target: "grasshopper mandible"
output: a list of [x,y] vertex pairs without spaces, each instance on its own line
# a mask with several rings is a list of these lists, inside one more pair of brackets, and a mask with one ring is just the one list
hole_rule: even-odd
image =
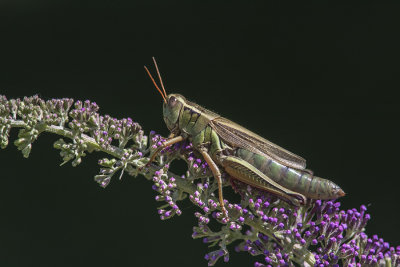
[[220,205],[225,217],[228,215],[224,205],[222,189],[221,168],[233,178],[252,186],[264,190],[289,201],[295,205],[306,204],[307,198],[316,199],[335,199],[345,195],[344,191],[337,185],[329,180],[314,176],[312,172],[306,168],[306,160],[280,147],[239,125],[190,101],[178,94],[171,94],[167,95],[164,87],[156,61],[153,56],[154,62],[163,91],[162,92],[145,65],[145,69],[163,98],[163,115],[165,123],[171,133],[167,140],[152,155],[148,164],[152,162],[160,151],[168,146],[187,139],[192,142],[193,146],[204,158],[218,183],[218,193]]

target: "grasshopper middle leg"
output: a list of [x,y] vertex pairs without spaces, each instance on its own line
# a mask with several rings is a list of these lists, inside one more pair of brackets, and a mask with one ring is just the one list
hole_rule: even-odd
[[227,218],[227,211],[224,205],[224,202],[222,188],[222,182],[221,173],[218,167],[214,161],[212,159],[208,153],[204,149],[200,149],[199,151],[202,155],[205,160],[209,166],[212,172],[215,179],[217,180],[218,184],[218,192],[219,200],[222,211],[225,218]]

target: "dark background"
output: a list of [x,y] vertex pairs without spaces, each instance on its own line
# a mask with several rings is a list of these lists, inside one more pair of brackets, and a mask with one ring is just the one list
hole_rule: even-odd
[[[348,194],[342,201],[342,208],[357,208],[362,204],[368,204],[372,218],[367,227],[367,234],[377,234],[393,245],[399,245],[398,217],[399,171],[399,100],[396,93],[399,88],[399,32],[398,5],[365,4],[354,5],[270,3],[243,1],[216,4],[209,0],[198,4],[187,1],[28,1],[0,0],[0,93],[11,99],[36,94],[45,99],[66,97],[96,101],[101,107],[100,112],[120,118],[129,116],[140,123],[146,131],[155,130],[164,135],[168,133],[162,119],[161,98],[142,69],[144,64],[150,66],[154,73],[151,57],[157,58],[168,92],[176,92],[252,130],[308,160],[308,167],[318,175],[336,181]],[[168,221],[159,221],[151,183],[142,178],[124,177],[121,182],[116,179],[104,190],[92,180],[98,170],[97,159],[103,156],[97,153],[87,156],[77,169],[67,165],[60,167],[61,159],[51,145],[59,137],[43,134],[34,145],[29,159],[24,159],[12,144],[0,153],[0,266],[207,266],[203,258],[208,248],[200,240],[191,240],[192,227],[196,221],[193,215],[195,210],[188,202],[182,203],[183,215]],[[218,266],[252,266],[254,259],[244,253],[232,251],[230,264],[219,262]],[[13,130],[10,142],[14,141],[17,131]]]

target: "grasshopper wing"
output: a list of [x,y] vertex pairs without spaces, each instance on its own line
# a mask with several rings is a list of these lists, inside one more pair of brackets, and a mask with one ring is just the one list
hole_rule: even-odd
[[250,151],[273,159],[286,166],[300,170],[304,170],[306,166],[306,160],[299,156],[286,150],[239,125],[223,117],[219,117],[210,121],[210,125],[223,140],[234,147],[240,147]]

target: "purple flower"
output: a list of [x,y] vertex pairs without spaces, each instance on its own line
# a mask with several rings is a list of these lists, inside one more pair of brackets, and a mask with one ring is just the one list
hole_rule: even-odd
[[[98,114],[99,107],[96,103],[88,100],[83,102],[65,98],[45,101],[36,96],[13,100],[0,96],[0,147],[5,148],[8,144],[9,132],[12,127],[21,127],[19,139],[14,142],[22,152],[28,158],[32,144],[43,130],[62,135],[73,140],[67,142],[62,139],[55,142],[54,146],[59,150],[64,163],[72,160],[73,167],[78,165],[88,152],[101,151],[110,154],[112,159],[104,158],[98,161],[101,168],[95,179],[102,187],[106,187],[117,172],[121,177],[125,173],[135,176],[141,174],[153,182],[155,200],[162,203],[157,212],[162,220],[183,214],[176,202],[188,198],[196,208],[194,215],[198,223],[193,229],[192,238],[202,238],[213,250],[205,255],[208,265],[213,265],[221,258],[225,261],[229,261],[229,249],[232,243],[237,244],[235,251],[244,251],[257,258],[253,266],[293,266],[293,264],[315,266],[368,266],[375,265],[384,266],[389,263],[393,266],[400,266],[400,246],[396,247],[391,246],[377,235],[367,236],[364,230],[371,217],[364,204],[358,209],[340,210],[340,202],[313,200],[303,206],[295,207],[272,195],[230,178],[224,172],[223,177],[223,185],[232,184],[240,199],[237,203],[224,200],[224,204],[228,212],[228,218],[222,213],[218,197],[218,187],[206,163],[199,153],[193,150],[193,145],[186,140],[163,149],[151,166],[146,166],[151,153],[164,144],[166,139],[152,131],[149,136],[145,136],[139,124],[129,118],[117,119],[107,115],[102,116]],[[187,173],[176,175],[169,172],[170,163],[177,159],[184,159],[188,164]]]

